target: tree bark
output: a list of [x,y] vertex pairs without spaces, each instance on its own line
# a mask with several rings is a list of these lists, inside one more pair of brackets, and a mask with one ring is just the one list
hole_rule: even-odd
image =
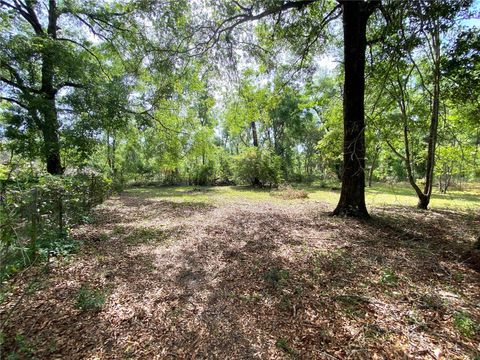
[[[258,141],[258,136],[257,132],[256,125],[255,121],[252,121],[251,124],[252,136],[253,142],[253,146],[258,149],[259,146]],[[255,177],[252,182],[252,185],[256,187],[262,185],[258,177]]]
[[44,154],[48,173],[55,175],[59,175],[63,173],[63,167],[61,166],[60,149],[60,143],[58,133],[58,125],[57,114],[54,97],[49,99],[45,99],[41,109],[41,112],[43,116],[42,128],[41,129],[44,141]]
[[[55,99],[56,95],[56,90],[54,87],[54,69],[55,55],[50,47],[46,46],[42,51],[42,65],[41,74],[42,72],[41,88],[42,98],[43,102],[39,110],[43,118],[41,129],[44,141],[44,154],[48,173],[55,175],[59,175],[63,173],[63,168],[61,164],[60,147],[59,134],[58,136],[59,126]],[[53,39],[57,39],[57,20],[58,16],[55,0],[49,0],[48,19],[47,36]]]
[[259,144],[258,143],[258,136],[256,127],[256,123],[257,122],[253,121],[251,123],[252,136],[253,142],[253,146],[258,148]]
[[372,185],[373,175],[375,167],[379,154],[380,150],[380,146],[378,145],[375,147],[375,151],[369,171],[368,180],[368,187],[371,187]]
[[364,103],[365,81],[365,55],[367,43],[366,38],[366,29],[368,19],[381,1],[340,1],[343,9],[344,55],[344,68],[345,72],[343,105],[344,117],[344,137],[343,152],[344,166],[342,176],[342,188],[339,202],[332,215],[351,216],[361,218],[369,218],[365,202],[365,124]]
[[438,26],[433,31],[432,37],[433,59],[433,81],[432,104],[432,108],[431,121],[429,130],[427,159],[426,168],[426,180],[424,190],[424,196],[419,199],[418,208],[423,209],[427,209],[430,201],[433,185],[436,146],[438,134],[439,113],[440,107],[440,39]]

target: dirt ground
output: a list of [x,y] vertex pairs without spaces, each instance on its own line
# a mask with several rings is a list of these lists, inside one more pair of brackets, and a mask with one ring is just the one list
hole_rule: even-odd
[[[12,314],[3,330],[3,358],[72,359],[312,359],[480,359],[480,274],[469,264],[468,251],[479,229],[478,213],[442,210],[421,212],[411,207],[379,207],[371,210],[373,219],[365,222],[327,216],[332,207],[310,199],[290,201],[241,199],[204,201],[168,195],[145,191],[134,191],[112,198],[96,209],[93,223],[74,229],[74,237],[83,244],[73,258],[51,261],[47,270],[36,268],[13,280],[10,295],[0,306],[0,317]],[[99,302],[87,307],[89,296]]]

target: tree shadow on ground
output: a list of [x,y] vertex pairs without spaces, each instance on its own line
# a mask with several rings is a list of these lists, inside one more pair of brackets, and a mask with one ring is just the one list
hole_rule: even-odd
[[183,188],[174,187],[168,186],[163,187],[149,188],[140,187],[136,187],[129,190],[123,193],[122,197],[143,198],[148,198],[152,199],[159,198],[182,198],[186,195],[190,196],[203,195],[211,195],[215,193],[217,187],[209,186],[190,186]]
[[[183,204],[179,212],[171,202],[149,201],[147,215],[137,216],[145,203],[126,196],[108,206],[110,213],[85,231],[109,231],[106,240],[93,238],[87,245],[81,258],[66,266],[58,266],[48,278],[49,288],[32,295],[23,303],[5,331],[11,340],[17,332],[36,340],[35,356],[42,358],[171,358],[303,358],[307,359],[370,358],[375,354],[384,358],[422,358],[440,347],[447,357],[471,356],[476,350],[473,345],[479,336],[469,339],[458,335],[452,321],[452,314],[461,308],[480,321],[478,310],[480,276],[466,267],[461,256],[473,235],[473,217],[451,212],[406,213],[401,208],[386,208],[369,222],[329,217],[320,213],[316,204],[279,205],[240,207],[195,207],[197,203]],[[80,312],[74,308],[75,292],[84,283],[107,290],[109,295],[106,305],[98,312]],[[120,216],[119,222],[111,222],[109,216]],[[15,347],[9,339],[7,350]],[[141,218],[150,221],[138,225]]]
[[214,209],[214,205],[198,201],[183,201],[179,202],[164,200],[158,200],[150,198],[140,198],[136,196],[129,195],[125,195],[108,207],[97,207],[95,218],[97,223],[106,224],[126,222],[136,222],[144,220],[150,220],[156,218],[161,214],[163,218],[187,218],[194,215],[207,212]]

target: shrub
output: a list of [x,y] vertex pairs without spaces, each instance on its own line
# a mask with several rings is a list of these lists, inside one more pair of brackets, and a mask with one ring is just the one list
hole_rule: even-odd
[[13,179],[0,181],[1,190],[0,223],[2,230],[0,241],[0,281],[30,264],[36,260],[58,255],[65,255],[75,250],[77,244],[68,236],[70,228],[81,223],[88,222],[91,208],[104,201],[110,191],[111,181],[94,173],[84,174],[54,176],[46,174],[39,177],[25,176],[21,174]]
[[286,340],[282,339],[278,339],[275,344],[278,349],[282,350],[288,354],[292,357],[295,358],[298,356],[297,352],[293,349],[292,349]]
[[248,184],[254,186],[276,186],[281,180],[281,170],[280,166],[281,162],[280,157],[269,151],[262,150],[255,148],[249,148],[240,155],[235,158],[235,177],[238,183]]
[[183,180],[182,176],[181,176],[179,171],[176,169],[174,170],[164,170],[162,176],[162,184],[165,185],[171,186],[172,185],[177,185],[182,184]]
[[225,152],[226,153],[221,153],[219,157],[219,161],[217,177],[215,181],[215,185],[235,185],[234,178],[234,167],[232,159],[232,156]]
[[382,272],[381,276],[380,281],[381,284],[389,286],[395,286],[398,282],[398,277],[393,269],[386,269]]
[[215,167],[213,162],[208,162],[205,164],[203,164],[195,168],[193,172],[192,180],[192,184],[195,185],[203,186],[207,185],[211,185],[214,183],[215,177]]
[[469,314],[464,311],[459,311],[454,314],[454,324],[456,328],[460,333],[462,335],[469,338],[474,337],[479,327],[475,322],[470,316]]
[[264,273],[264,279],[275,288],[284,284],[285,281],[289,278],[290,274],[288,270],[283,269],[275,267],[273,267]]

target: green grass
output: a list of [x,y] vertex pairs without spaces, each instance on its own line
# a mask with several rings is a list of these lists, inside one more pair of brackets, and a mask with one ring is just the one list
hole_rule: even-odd
[[454,314],[454,323],[455,327],[460,334],[466,337],[470,338],[474,336],[479,328],[479,327],[466,311],[459,311]]
[[[188,186],[145,188],[136,188],[128,189],[126,193],[132,193],[150,198],[157,198],[171,201],[184,202],[225,203],[233,202],[252,201],[282,203],[290,203],[308,201],[320,201],[334,206],[339,199],[340,191],[318,186],[304,186],[300,184],[297,188],[305,189],[308,193],[308,199],[285,200],[271,195],[272,188],[259,189],[241,186],[210,187]],[[397,206],[410,206],[415,207],[418,201],[413,189],[407,183],[391,184],[377,183],[366,189],[366,201],[368,207]],[[436,209],[475,210],[480,208],[480,189],[472,187],[469,191],[451,191],[444,195],[434,190],[429,208]]]
[[[418,199],[413,189],[409,186],[405,184],[375,184],[370,188],[366,188],[367,199],[367,205],[374,206],[394,205],[407,206],[417,206]],[[480,208],[480,191],[475,189],[464,191],[450,191],[446,194],[441,194],[435,188],[431,198],[430,208],[446,208],[467,210],[471,210]]]
[[90,310],[97,311],[101,309],[105,303],[106,299],[106,294],[103,290],[99,289],[95,289],[84,285],[78,291],[76,295],[76,300],[75,307],[82,311],[88,311]]

